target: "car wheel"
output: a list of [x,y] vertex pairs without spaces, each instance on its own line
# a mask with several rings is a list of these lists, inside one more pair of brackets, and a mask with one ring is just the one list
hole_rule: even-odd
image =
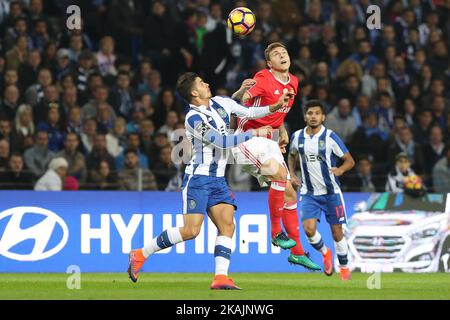
[[444,241],[442,247],[442,248],[439,259],[439,272],[450,272],[450,236],[448,236]]

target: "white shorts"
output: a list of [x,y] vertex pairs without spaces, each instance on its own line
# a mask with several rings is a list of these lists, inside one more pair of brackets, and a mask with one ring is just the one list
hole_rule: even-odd
[[266,177],[261,174],[261,166],[267,161],[271,159],[275,160],[286,168],[288,178],[290,181],[290,176],[278,143],[269,139],[261,137],[253,137],[252,139],[233,148],[232,151],[235,161],[235,163],[243,165],[243,170],[256,178],[261,186],[267,186],[270,181],[270,178]]

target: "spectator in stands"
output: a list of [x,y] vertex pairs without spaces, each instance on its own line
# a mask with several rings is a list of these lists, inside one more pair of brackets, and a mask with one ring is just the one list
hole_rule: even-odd
[[155,127],[152,120],[148,119],[143,119],[139,124],[139,137],[141,142],[140,147],[142,148],[139,150],[145,154],[149,154],[153,143],[153,136],[155,132]]
[[51,71],[47,68],[43,68],[39,70],[37,79],[37,83],[30,86],[25,92],[25,102],[33,107],[44,98],[44,89],[48,86],[52,84],[53,80]]
[[62,118],[65,120],[67,119],[71,108],[76,107],[78,106],[77,99],[78,98],[76,86],[72,85],[64,89],[61,100],[60,106],[60,110]]
[[124,153],[125,161],[124,160],[125,166],[119,173],[119,184],[121,190],[158,190],[156,180],[154,174],[150,170],[146,168],[144,169],[139,167],[139,159],[137,154],[135,150],[130,149],[126,149]]
[[49,35],[47,22],[43,19],[42,18],[40,19],[36,19],[34,22],[34,30],[31,36],[33,47],[37,49],[41,52],[44,48],[45,43],[46,43],[51,40]]
[[178,114],[182,113],[182,108],[180,104],[176,99],[175,94],[173,90],[169,88],[164,88],[158,96],[157,102],[155,106],[155,112],[152,118],[156,127],[159,129],[165,122],[167,118],[168,111],[174,111]]
[[386,92],[381,92],[378,96],[377,100],[377,104],[375,107],[375,111],[377,112],[379,121],[378,120],[378,125],[381,130],[389,134],[394,123],[394,118],[395,110],[393,102],[391,96]]
[[14,0],[9,2],[9,12],[5,12],[5,15],[2,22],[1,23],[1,27],[2,31],[7,31],[13,28],[15,22],[18,18],[23,16],[23,13],[22,2],[17,0]]
[[103,102],[104,103],[99,103],[96,108],[96,118],[98,130],[101,132],[107,133],[113,129],[115,120],[116,119],[116,115],[112,107],[107,103]]
[[92,147],[94,143],[95,136],[97,132],[97,123],[94,119],[90,118],[83,121],[83,131],[81,134],[81,138],[82,148],[84,155],[88,154],[92,151]]
[[12,130],[12,123],[9,119],[1,118],[0,119],[0,139],[6,139],[9,143],[10,146],[14,149],[17,144],[17,137],[15,134]]
[[410,127],[412,127],[414,125],[415,121],[415,117],[417,109],[417,108],[413,100],[409,98],[406,98],[403,103],[403,111],[406,124]]
[[446,95],[445,79],[441,78],[435,78],[431,80],[430,92],[426,95],[424,96],[422,100],[422,104],[426,106],[431,106],[433,102],[433,97],[438,96],[443,96],[445,101],[445,110],[448,111],[450,110],[450,99],[444,95]]
[[1,139],[0,142],[0,172],[6,171],[8,166],[8,162],[10,154],[10,147],[9,142],[5,139]]
[[171,142],[173,140],[172,135],[178,122],[179,122],[178,114],[174,111],[169,111],[167,114],[166,120],[164,125],[163,126],[159,128],[158,132],[161,133],[165,133],[168,137]]
[[443,96],[434,96],[432,99],[432,103],[431,107],[434,120],[439,126],[444,129],[446,127],[446,123],[445,100]]
[[96,166],[96,164],[103,160],[107,161],[111,170],[115,170],[116,167],[114,158],[110,155],[106,147],[106,137],[104,133],[97,133],[94,138],[92,147],[92,151],[88,154],[86,162],[87,169],[90,170],[94,169]]
[[94,65],[94,57],[93,53],[89,50],[83,50],[79,56],[78,61],[77,67],[73,74],[76,81],[77,89],[81,92],[85,92],[87,89],[87,81],[90,75],[97,71]]
[[416,174],[411,168],[411,163],[409,159],[407,154],[403,152],[396,154],[395,159],[395,164],[393,169],[389,172],[387,181],[386,186],[386,191],[395,193],[399,193],[404,191],[404,182],[407,177],[411,176],[415,176]]
[[36,191],[59,191],[63,190],[63,185],[67,172],[68,164],[65,159],[60,157],[56,157],[49,162],[49,167],[45,174],[36,182],[34,189]]
[[[114,39],[110,36],[104,36],[100,41],[100,49],[96,55],[97,62],[100,74],[103,76],[111,76],[113,77],[117,75],[117,71],[115,67],[116,56],[114,52],[115,46]],[[153,29],[152,32],[156,32]]]
[[86,104],[82,107],[82,112],[81,116],[83,121],[87,119],[88,118],[95,118],[97,114],[97,106],[101,103],[108,103],[108,90],[106,86],[104,85],[100,85],[96,87],[95,86],[93,93],[93,98]]
[[21,88],[19,84],[19,80],[18,73],[16,70],[11,69],[7,69],[4,73],[3,79],[0,79],[0,80],[4,80],[1,83],[1,91],[4,92],[4,89],[9,86],[12,85],[17,86],[19,89],[20,90]]
[[[150,57],[158,69],[162,70],[166,70],[170,73],[164,77],[172,78],[172,69],[171,62],[174,54],[171,39],[173,38],[174,22],[169,16],[167,6],[164,1],[158,0],[152,2],[150,15],[143,25],[143,43],[142,50],[145,56]],[[140,73],[141,80],[145,81],[146,75],[152,68],[148,69],[148,63]]]
[[423,157],[427,159],[424,163],[424,173],[430,175],[434,166],[441,158],[445,156],[444,151],[445,147],[443,131],[440,126],[435,125],[431,128],[429,138],[427,143],[423,147]]
[[357,97],[356,105],[353,107],[352,111],[352,115],[355,121],[356,126],[358,127],[362,125],[362,120],[370,111],[371,113],[370,106],[370,100],[368,96],[362,94]]
[[18,84],[21,91],[22,92],[37,81],[39,69],[41,65],[41,60],[42,62],[40,51],[36,49],[34,49],[29,52],[28,57],[26,62],[22,63],[18,70],[18,79],[20,79]]
[[47,121],[47,117],[49,109],[55,107],[55,106],[59,107],[59,94],[57,89],[55,85],[50,85],[45,87],[43,91],[44,95],[43,99],[33,107],[33,117],[34,121],[38,124],[41,122]]
[[79,189],[79,183],[77,179],[75,177],[71,176],[66,176],[63,186],[63,190],[74,191],[80,190]]
[[337,94],[337,98],[340,99],[347,99],[350,101],[351,105],[355,105],[357,97],[360,93],[360,83],[359,78],[355,75],[350,75],[346,78],[345,78],[342,86],[339,90]]
[[22,63],[27,60],[28,52],[28,40],[27,36],[23,35],[21,35],[16,39],[14,47],[8,51],[6,53],[5,57],[7,61],[7,68],[9,69],[13,69],[17,71]]
[[58,48],[55,42],[54,41],[50,41],[44,46],[44,50],[42,53],[42,66],[46,68],[53,69],[57,62],[56,60],[56,56]]
[[450,192],[450,148],[448,145],[443,153],[444,157],[437,162],[434,167],[432,171],[433,183],[434,191],[437,192],[446,193]]
[[160,148],[159,160],[155,162],[153,166],[152,165],[152,170],[156,178],[159,191],[160,190],[165,190],[169,182],[177,173],[177,169],[171,159],[172,153],[172,149],[170,145]]
[[170,141],[168,138],[167,134],[159,132],[157,132],[154,137],[153,139],[153,143],[151,147],[151,150],[149,154],[150,156],[150,160],[149,158],[150,163],[157,160],[161,148],[167,145],[170,145]]
[[80,138],[83,130],[83,127],[81,117],[81,109],[79,106],[75,105],[70,108],[68,113],[68,117],[66,123],[66,132],[73,132],[77,134]]
[[19,101],[20,95],[19,89],[14,85],[10,85],[5,88],[4,93],[4,97],[3,102],[0,109],[0,117],[9,119],[9,120],[13,121],[15,117],[15,114],[19,105]]
[[448,51],[447,47],[448,43],[441,39],[441,40],[431,43],[432,51],[429,58],[429,64],[431,68],[434,75],[443,75],[445,70],[448,66]]
[[131,114],[133,107],[135,99],[135,94],[134,89],[129,86],[131,82],[129,73],[122,71],[118,72],[116,84],[110,92],[109,95],[109,101],[114,110],[116,114],[128,120],[131,118]]
[[0,189],[7,190],[32,190],[33,188],[34,177],[32,173],[24,170],[24,162],[22,154],[16,152],[11,154],[8,164],[8,170],[0,173]]
[[157,98],[162,89],[161,86],[161,74],[157,70],[153,70],[149,72],[148,77],[147,83],[142,87],[140,93],[143,94],[150,94],[152,101],[153,104],[156,104],[157,100]]
[[64,143],[64,131],[60,123],[60,115],[59,108],[58,104],[50,103],[47,112],[47,120],[39,123],[37,127],[37,131],[46,131],[49,137],[48,148],[51,151],[56,152],[60,151],[63,147]]
[[150,72],[154,69],[153,68],[152,61],[148,58],[144,58],[141,62],[138,70],[134,76],[132,80],[132,85],[138,94],[140,94],[148,89],[148,80]]
[[67,175],[75,178],[82,183],[86,181],[87,173],[85,158],[84,156],[78,149],[80,143],[77,134],[72,132],[67,134],[65,138],[64,145],[64,149],[57,154],[58,157],[62,157],[66,160],[68,164],[67,171]]
[[117,117],[114,122],[114,126],[112,130],[106,135],[107,145],[108,152],[115,158],[122,153],[126,144],[127,138],[127,130],[126,123],[125,119],[121,117]]
[[422,175],[424,168],[424,162],[422,149],[421,145],[414,142],[411,130],[407,127],[403,127],[399,132],[394,139],[394,143],[390,147],[388,152],[389,154],[389,163],[392,164],[394,163],[394,156],[402,152],[406,154],[414,171]]
[[51,151],[48,148],[49,137],[47,131],[41,130],[36,132],[35,144],[34,146],[26,150],[24,154],[24,158],[26,166],[36,177],[41,177],[45,172],[49,163],[55,154]]
[[378,122],[377,117],[375,113],[371,112],[363,117],[363,125],[359,127],[355,133],[352,138],[351,150],[357,154],[364,154],[370,156],[374,159],[374,163],[382,165],[387,161],[387,146],[388,134],[382,131],[378,127]]
[[86,189],[97,190],[117,190],[119,186],[118,181],[118,177],[116,173],[111,170],[108,161],[100,161],[96,168],[89,171],[88,179],[87,182]]
[[358,53],[352,55],[349,59],[353,61],[355,61],[359,63],[364,73],[368,73],[375,65],[378,61],[378,57],[377,59],[373,54],[371,54],[372,49],[371,45],[369,41],[365,39],[362,39],[358,44]]
[[346,143],[350,142],[351,137],[357,128],[355,120],[351,113],[351,107],[349,99],[340,99],[338,104],[327,116],[325,126],[330,129],[336,132],[341,139]]
[[142,35],[142,29],[140,25],[141,15],[143,13],[142,2],[138,2],[123,0],[113,1],[109,6],[109,9],[107,13],[107,26],[117,43],[119,52],[130,56],[138,53],[133,51],[138,36]]
[[142,168],[149,168],[149,162],[148,158],[145,154],[141,152],[139,135],[136,131],[132,133],[128,133],[127,137],[127,141],[126,148],[123,152],[116,157],[116,168],[119,170],[123,169],[126,156],[125,152],[131,150],[135,152],[138,157],[139,161],[139,166]]
[[68,48],[70,61],[75,64],[79,59],[79,57],[83,49],[83,42],[81,34],[73,33],[70,37],[69,50]]
[[383,192],[385,185],[385,179],[379,175],[373,172],[373,166],[372,162],[370,158],[366,156],[361,156],[358,160],[356,168],[356,172],[349,173],[346,177],[343,177],[344,191],[361,192]]
[[14,147],[15,150],[22,152],[32,146],[34,142],[35,125],[34,125],[32,109],[30,105],[23,104],[18,107],[16,114],[14,123],[15,133],[17,143]]
[[414,135],[414,141],[415,141],[421,144],[425,144],[428,140],[429,135],[431,128],[433,124],[433,119],[432,112],[430,109],[426,108],[420,111],[418,115],[418,121],[414,124],[412,128]]
[[70,60],[70,52],[68,49],[62,48],[57,51],[56,56],[56,63],[54,67],[54,72],[56,80],[59,81],[65,76],[71,73],[72,69],[72,63]]
[[179,74],[192,69],[197,61],[198,54],[197,49],[195,45],[196,41],[196,34],[195,30],[197,22],[198,15],[196,9],[186,9],[182,14],[181,21],[175,25],[174,32],[173,45],[177,48],[179,48],[178,52],[174,52],[174,62],[176,63],[175,70],[178,72],[175,72]]

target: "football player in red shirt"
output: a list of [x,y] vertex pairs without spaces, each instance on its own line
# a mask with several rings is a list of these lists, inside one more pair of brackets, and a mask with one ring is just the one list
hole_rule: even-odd
[[[278,145],[275,141],[259,138],[254,138],[232,150],[238,164],[244,164],[244,170],[256,177],[262,186],[270,181],[269,196],[269,202],[272,243],[284,249],[291,249],[291,253],[288,259],[289,262],[300,265],[313,270],[320,270],[320,266],[311,261],[302,248],[299,235],[299,221],[297,209],[297,194],[290,181],[289,173],[282,154],[286,152],[286,147],[290,141],[283,123],[285,117],[293,105],[294,99],[293,97],[287,106],[268,116],[255,120],[250,120],[243,118],[238,119],[238,130],[243,131],[268,126],[279,130],[279,136]],[[289,73],[290,63],[290,58],[285,46],[280,43],[272,43],[265,50],[266,63],[268,68],[260,71],[251,79],[246,80],[238,91],[233,94],[233,98],[247,105],[260,106],[275,103],[284,92],[298,93],[298,79]],[[281,220],[286,230],[289,236],[282,231]]]

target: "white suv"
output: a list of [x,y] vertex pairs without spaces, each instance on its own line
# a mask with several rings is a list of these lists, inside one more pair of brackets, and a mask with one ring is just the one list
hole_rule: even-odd
[[346,231],[349,247],[349,265],[351,269],[358,269],[362,272],[391,272],[399,270],[406,272],[434,272],[439,271],[450,272],[450,194],[428,194],[418,199],[402,193],[394,194],[382,193],[374,194],[367,202],[356,204],[356,213],[349,219]]

